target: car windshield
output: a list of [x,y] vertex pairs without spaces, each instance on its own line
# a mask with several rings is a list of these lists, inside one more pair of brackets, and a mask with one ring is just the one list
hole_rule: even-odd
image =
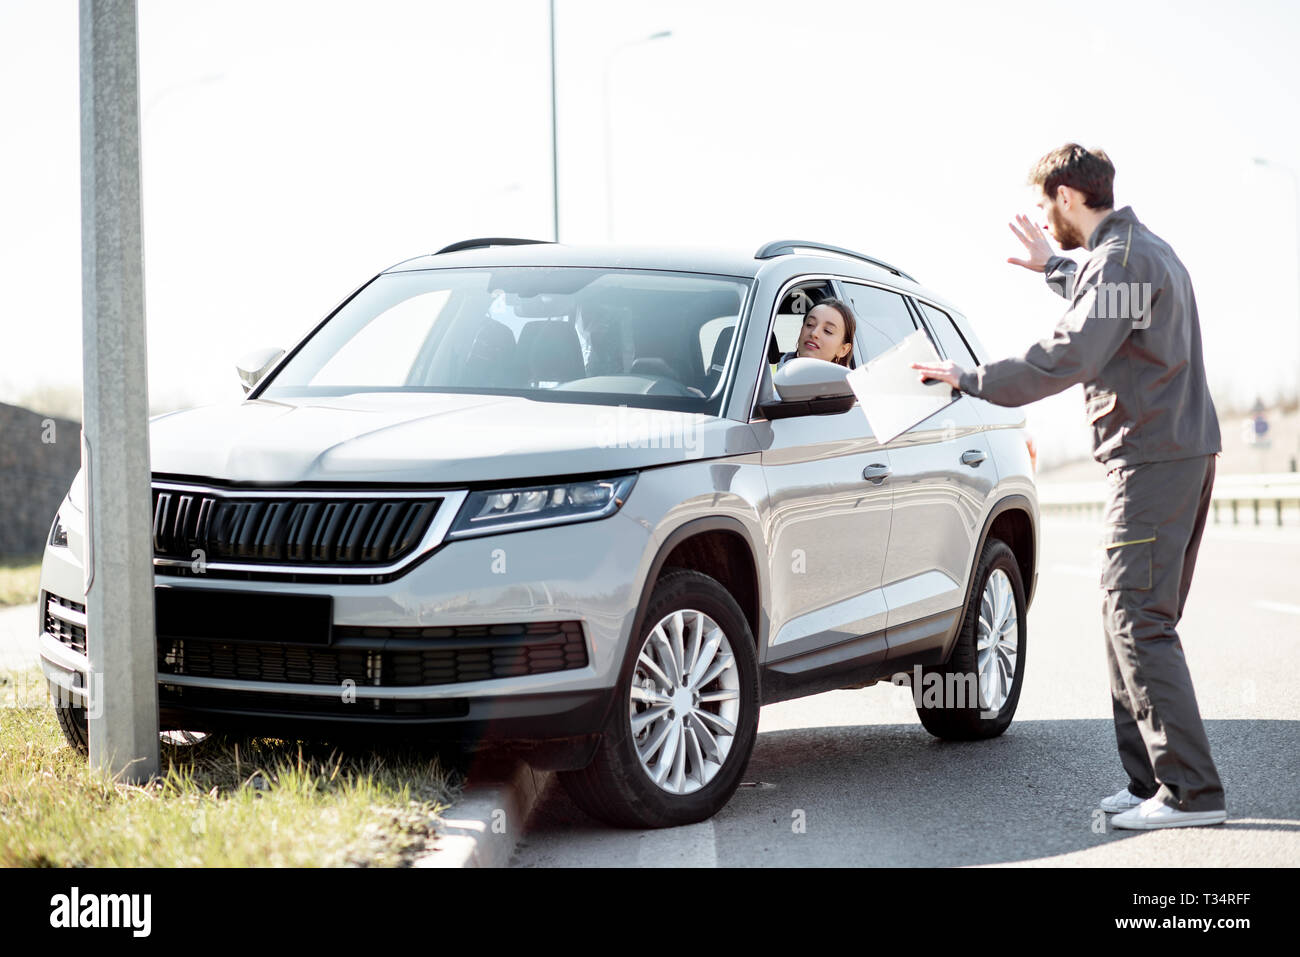
[[734,331],[751,281],[734,277],[645,270],[574,267],[512,267],[422,270],[380,275],[352,298],[277,371],[258,397],[334,396],[377,391],[482,393],[525,396],[532,399],[717,413],[730,362]]

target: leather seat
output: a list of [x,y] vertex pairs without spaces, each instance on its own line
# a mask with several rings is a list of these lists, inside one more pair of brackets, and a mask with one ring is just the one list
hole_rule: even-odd
[[582,355],[581,343],[574,327],[565,320],[538,320],[525,325],[519,334],[518,349],[529,385],[536,385],[543,382],[561,383],[585,377],[586,373]]
[[460,375],[461,384],[469,386],[512,387],[517,385],[515,359],[516,345],[514,335],[507,326],[497,320],[485,317],[477,328]]
[[734,327],[727,327],[722,330],[714,344],[709,367],[706,372],[704,393],[711,396],[717,386],[724,368],[732,339]]

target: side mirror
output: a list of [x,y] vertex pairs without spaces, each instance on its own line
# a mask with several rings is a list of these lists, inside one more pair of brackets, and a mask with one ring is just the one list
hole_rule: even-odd
[[833,414],[849,411],[857,399],[846,377],[851,370],[842,365],[814,358],[794,358],[785,363],[773,376],[773,386],[780,400],[761,404],[760,409],[768,419],[772,419],[814,414]]
[[277,347],[268,347],[248,353],[235,363],[244,393],[246,394],[262,379],[284,354],[284,350]]

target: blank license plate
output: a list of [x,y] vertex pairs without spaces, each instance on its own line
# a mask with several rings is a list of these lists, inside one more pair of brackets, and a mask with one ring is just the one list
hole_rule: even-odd
[[156,633],[162,637],[244,642],[325,645],[330,643],[332,628],[332,595],[293,595],[159,586],[155,588]]

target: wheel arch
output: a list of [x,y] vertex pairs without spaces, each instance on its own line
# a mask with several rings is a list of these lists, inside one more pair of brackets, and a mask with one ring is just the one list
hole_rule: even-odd
[[[749,601],[732,591],[751,629],[755,644],[755,658],[760,657],[768,620],[763,610],[762,586],[751,540],[744,524],[737,519],[725,516],[708,516],[690,520],[673,529],[661,543],[648,567],[627,637],[623,658],[619,663],[615,679],[616,688],[630,657],[635,656],[637,641],[645,622],[645,617],[654,588],[663,570],[670,566],[669,558],[695,558],[711,549],[714,555],[725,544],[735,544],[734,551],[743,556],[752,576],[752,595]],[[616,698],[610,694],[601,717],[601,725],[605,725]],[[684,567],[710,574],[710,568],[689,564]],[[702,542],[692,546],[692,541],[709,537],[709,546]]]
[[1037,552],[1037,526],[1033,519],[1032,506],[1027,497],[1020,495],[1011,495],[997,503],[986,518],[976,555],[980,554],[988,538],[995,537],[1005,542],[1016,556],[1026,597],[1026,611],[1032,603],[1036,584]]
[[657,580],[666,567],[678,567],[702,572],[719,581],[736,599],[751,629],[756,652],[762,648],[767,619],[763,609],[759,568],[747,530],[739,520],[724,516],[713,516],[688,521],[670,532],[658,549],[644,581],[630,632],[630,639],[639,634],[644,624],[644,616]]
[[972,559],[963,601],[955,624],[944,645],[943,661],[949,657],[959,631],[966,619],[974,585],[984,547],[990,537],[998,538],[1006,543],[1016,557],[1025,591],[1026,611],[1030,608],[1036,586],[1037,536],[1037,525],[1034,519],[1034,506],[1029,498],[1020,494],[1011,494],[997,501],[990,509],[985,518]]

